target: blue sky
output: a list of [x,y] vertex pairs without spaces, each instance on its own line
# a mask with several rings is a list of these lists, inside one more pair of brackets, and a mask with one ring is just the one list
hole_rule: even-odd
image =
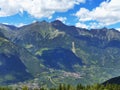
[[0,23],[16,25],[16,26],[20,26],[32,23],[36,21],[40,21],[45,20],[49,22],[56,20],[60,20],[64,23],[68,25],[74,25],[78,27],[87,28],[89,29],[94,28],[100,28],[104,27],[120,29],[120,4],[120,0],[0,0]]

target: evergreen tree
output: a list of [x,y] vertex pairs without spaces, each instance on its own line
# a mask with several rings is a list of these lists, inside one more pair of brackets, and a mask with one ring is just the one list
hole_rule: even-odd
[[29,90],[27,86],[23,86],[22,89],[23,90]]

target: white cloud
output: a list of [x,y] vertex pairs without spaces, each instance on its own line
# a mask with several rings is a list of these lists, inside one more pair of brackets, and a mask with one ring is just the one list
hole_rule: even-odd
[[52,14],[54,14],[56,12],[64,12],[74,7],[75,3],[76,4],[84,3],[86,1],[84,0],[0,0],[0,17],[2,17],[14,15],[18,13],[23,13],[25,11],[31,15],[32,16],[37,18],[48,17],[48,18],[52,16]]
[[20,24],[13,24],[18,27],[21,27],[28,24],[22,23],[18,23]]
[[94,29],[104,27],[106,26],[102,23],[92,22],[88,24],[88,26],[90,29]]
[[86,24],[82,22],[77,22],[76,25],[76,27],[84,28],[89,29],[94,29],[104,27],[104,25],[102,23],[92,22],[88,24]]
[[65,17],[59,17],[55,19],[58,20],[59,20],[63,22],[64,24],[66,22],[67,18]]
[[1,24],[9,25],[9,23],[4,22]]
[[96,21],[104,25],[105,26],[107,26],[118,23],[119,21],[120,23],[120,14],[119,16],[120,12],[120,0],[109,0],[102,2],[100,5],[92,10],[91,11],[85,8],[80,8],[80,10],[74,15],[77,16],[80,22],[93,21],[93,22]]
[[116,28],[116,30],[120,31],[120,28]]
[[17,23],[19,24],[13,23],[8,23],[4,22],[1,24],[8,25],[13,25],[17,27],[21,27],[25,25],[26,25],[28,24],[22,23]]
[[88,28],[88,26],[86,24],[78,22],[77,24],[76,22],[76,27],[83,28]]

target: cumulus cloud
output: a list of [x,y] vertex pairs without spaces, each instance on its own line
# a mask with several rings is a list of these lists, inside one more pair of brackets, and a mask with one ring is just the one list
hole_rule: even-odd
[[104,24],[95,22],[93,22],[86,24],[82,22],[78,22],[77,24],[76,22],[76,27],[84,28],[89,29],[93,29],[98,28],[105,27]]
[[120,31],[120,28],[116,28],[116,30]]
[[28,25],[24,23],[18,23],[20,24],[15,24],[15,26],[20,27],[25,26],[23,25]]
[[76,27],[84,28],[88,28],[88,26],[86,24],[78,22],[77,24],[76,22]]
[[77,12],[76,12],[75,16],[78,17],[79,21],[81,22],[94,21],[92,22],[96,21],[94,22],[99,22],[100,25],[108,26],[114,24],[118,23],[119,21],[120,23],[120,14],[119,16],[120,12],[120,0],[108,0],[103,2],[100,4],[100,5],[92,10],[91,11],[85,8],[79,8],[81,9]]
[[59,17],[55,19],[58,20],[59,20],[63,22],[64,24],[66,22],[67,18],[65,17]]
[[48,17],[48,18],[52,16],[52,14],[54,14],[56,12],[64,12],[74,7],[74,5],[78,4],[83,3],[86,1],[84,0],[0,0],[0,17],[4,17],[14,15],[18,13],[23,13],[25,11],[32,16],[37,18]]

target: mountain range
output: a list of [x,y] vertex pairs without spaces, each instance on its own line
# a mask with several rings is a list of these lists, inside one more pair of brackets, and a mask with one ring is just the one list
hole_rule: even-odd
[[85,84],[101,83],[109,79],[120,75],[120,65],[119,67],[120,61],[120,32],[114,29],[109,29],[105,28],[99,29],[93,29],[89,30],[82,28],[78,28],[74,26],[70,26],[66,25],[60,21],[56,20],[57,21],[49,22],[51,23],[44,21],[40,22],[36,22],[31,24],[20,27],[19,28],[11,25],[8,25],[0,24],[0,83],[1,85],[6,84],[4,85],[12,84],[25,81],[33,81],[37,79],[37,83],[41,85],[56,85],[60,83],[76,84],[81,83],[87,85]]

